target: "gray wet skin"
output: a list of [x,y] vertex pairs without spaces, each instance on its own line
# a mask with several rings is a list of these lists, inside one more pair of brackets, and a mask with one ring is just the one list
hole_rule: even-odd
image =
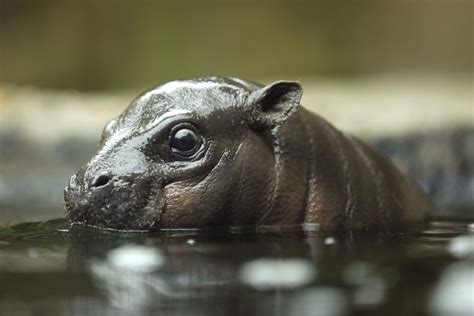
[[166,83],[137,97],[119,117],[109,122],[104,129],[99,149],[89,162],[73,177],[65,190],[66,215],[70,223],[118,230],[153,230],[163,228],[195,228],[211,226],[270,225],[291,225],[305,223],[318,223],[322,228],[396,230],[407,228],[426,219],[431,208],[431,203],[419,187],[401,174],[388,159],[378,154],[359,140],[340,132],[321,117],[308,111],[299,105],[303,90],[298,83],[281,81],[265,86],[233,78],[208,77]]

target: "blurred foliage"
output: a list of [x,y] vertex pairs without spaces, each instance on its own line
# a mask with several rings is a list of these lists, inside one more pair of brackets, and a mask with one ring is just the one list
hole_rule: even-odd
[[237,76],[251,79],[274,77],[293,79],[309,76],[346,76],[385,71],[410,70],[460,72],[472,72],[472,0],[460,0],[381,1],[375,0],[329,1],[288,1],[212,0],[202,1],[92,0],[0,0],[0,82],[87,90],[144,88],[170,79],[211,74]]

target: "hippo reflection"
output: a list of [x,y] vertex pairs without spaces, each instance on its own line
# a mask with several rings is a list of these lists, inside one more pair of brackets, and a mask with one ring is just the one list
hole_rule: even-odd
[[108,123],[103,132],[100,148],[91,160],[73,177],[65,190],[66,214],[70,223],[119,230],[151,230],[163,228],[194,228],[212,226],[232,226],[295,225],[314,222],[324,228],[393,230],[402,229],[425,220],[431,208],[430,201],[419,187],[403,176],[390,161],[357,139],[340,132],[318,115],[309,112],[299,105],[303,90],[298,83],[281,81],[265,86],[233,78],[208,77],[170,82],[142,94],[117,118]]

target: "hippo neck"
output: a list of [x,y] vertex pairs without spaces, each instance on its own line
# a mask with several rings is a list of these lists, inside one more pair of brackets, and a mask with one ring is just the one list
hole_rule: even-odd
[[303,221],[307,202],[308,188],[308,183],[310,179],[310,166],[311,162],[308,155],[308,146],[305,140],[307,132],[303,118],[304,115],[303,110],[299,110],[286,123],[271,130],[273,150],[275,159],[273,196],[269,207],[264,213],[258,224],[261,225],[272,225],[282,223],[287,223],[288,225],[299,224]]

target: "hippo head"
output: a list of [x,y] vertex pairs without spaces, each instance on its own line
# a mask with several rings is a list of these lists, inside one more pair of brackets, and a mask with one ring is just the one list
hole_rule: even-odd
[[150,230],[164,228],[185,228],[224,225],[249,225],[257,223],[268,206],[274,188],[275,162],[271,131],[287,120],[297,110],[302,92],[300,84],[280,81],[264,87],[237,79],[211,77],[170,82],[144,93],[135,99],[119,117],[109,122],[104,129],[98,151],[92,158],[76,175],[72,176],[65,190],[66,215],[71,224],[79,224],[102,228],[124,230]]

